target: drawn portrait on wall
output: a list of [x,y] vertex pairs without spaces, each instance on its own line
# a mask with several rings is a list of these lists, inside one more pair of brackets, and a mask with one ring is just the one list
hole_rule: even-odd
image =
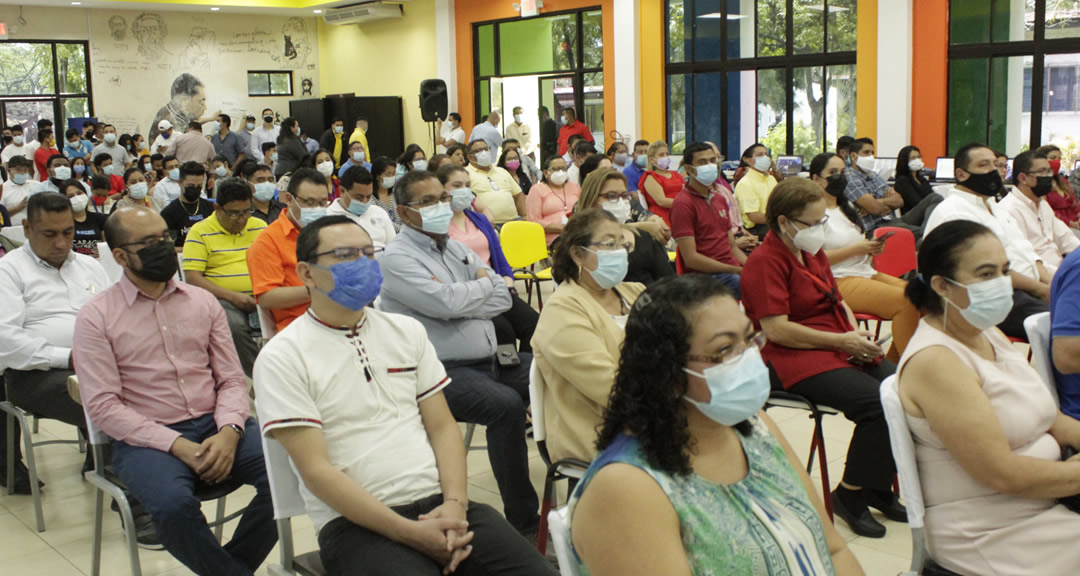
[[302,91],[302,95],[312,95],[313,85],[313,81],[309,78],[303,78],[301,83]]
[[120,15],[113,15],[108,21],[108,25],[111,37],[115,41],[122,41],[126,40],[128,25],[126,19]]
[[176,77],[172,83],[169,102],[160,108],[150,126],[149,141],[155,141],[159,132],[157,127],[161,120],[167,120],[182,133],[191,121],[205,122],[220,114],[220,110],[204,118],[207,106],[207,101],[204,84],[200,80],[190,73],[183,73]]
[[188,68],[209,69],[211,66],[210,54],[216,43],[216,33],[210,31],[203,27],[194,27],[191,31],[188,40],[187,45],[181,53],[179,57],[179,64],[181,69]]
[[306,24],[302,18],[292,17],[287,20],[282,28],[284,47],[282,63],[291,68],[301,68],[306,62],[311,50]]
[[161,15],[156,13],[145,12],[138,15],[131,26],[131,32],[139,43],[138,54],[146,60],[157,61],[170,54],[164,47],[164,40],[169,32],[164,19]]

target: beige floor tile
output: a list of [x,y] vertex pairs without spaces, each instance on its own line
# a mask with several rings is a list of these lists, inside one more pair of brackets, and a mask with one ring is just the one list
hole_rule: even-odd
[[20,556],[50,549],[49,545],[39,537],[37,532],[11,514],[0,516],[0,565],[5,565],[8,560]]
[[3,570],[5,574],[23,576],[83,576],[81,572],[58,552],[52,549],[48,549],[8,559],[3,561]]
[[[104,575],[119,575],[130,574],[126,543],[123,533],[118,531],[103,536],[101,572]],[[92,533],[88,533],[86,537],[56,547],[55,549],[82,572],[89,575],[92,558]],[[149,551],[140,549],[139,554],[143,576],[155,576],[179,567],[182,565],[166,551]]]
[[[37,535],[53,547],[81,539],[93,533],[94,499],[92,493],[76,495],[65,499],[47,499],[43,502],[46,530]],[[118,513],[109,510],[110,500],[106,497],[103,502],[103,529],[105,533],[120,532],[122,528]],[[33,506],[16,509],[11,513],[32,530],[36,523]]]
[[849,547],[859,562],[867,576],[894,576],[907,570],[910,566],[910,559],[898,556],[870,548],[860,543],[849,543]]

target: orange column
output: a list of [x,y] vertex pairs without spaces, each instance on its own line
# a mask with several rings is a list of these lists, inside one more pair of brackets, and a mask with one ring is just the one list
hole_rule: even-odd
[[912,144],[919,147],[923,157],[933,159],[947,155],[946,131],[947,113],[948,22],[948,2],[944,0],[915,0],[913,19]]
[[857,98],[856,107],[856,130],[859,137],[866,137],[876,140],[878,105],[877,91],[878,81],[878,0],[859,0],[857,6],[857,48],[856,81]]

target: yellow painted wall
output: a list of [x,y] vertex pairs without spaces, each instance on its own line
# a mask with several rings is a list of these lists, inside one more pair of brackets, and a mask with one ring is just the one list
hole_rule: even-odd
[[856,112],[856,136],[877,139],[877,120],[878,110],[877,106],[878,68],[878,0],[858,0],[856,86],[857,93]]
[[665,52],[665,32],[664,27],[665,17],[664,0],[640,0],[640,51],[641,81],[641,138],[652,141],[666,139],[666,98],[664,66]]
[[419,143],[430,154],[431,145],[430,126],[422,120],[418,97],[421,80],[437,78],[435,9],[434,0],[414,0],[404,4],[405,16],[398,20],[384,20],[362,26],[353,25],[341,26],[327,25],[319,18],[320,70],[322,94],[353,93],[358,96],[402,96],[405,143]]
[[19,24],[20,7],[12,4],[0,5],[0,21],[8,26],[8,40],[89,40],[87,9],[72,8],[28,6],[23,7],[21,12],[26,24]]

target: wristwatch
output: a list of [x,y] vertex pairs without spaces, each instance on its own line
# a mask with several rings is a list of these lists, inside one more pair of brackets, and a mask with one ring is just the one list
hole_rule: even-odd
[[238,435],[241,440],[245,437],[245,430],[241,427],[235,424],[228,424],[221,428],[230,428],[234,430]]

